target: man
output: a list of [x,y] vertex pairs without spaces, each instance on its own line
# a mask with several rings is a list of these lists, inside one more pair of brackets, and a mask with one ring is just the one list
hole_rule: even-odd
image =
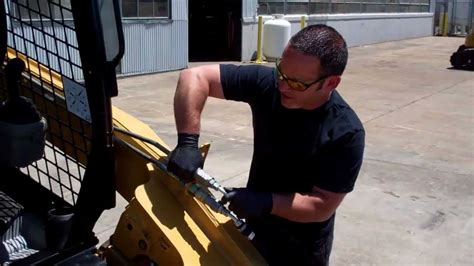
[[284,51],[281,60],[276,60],[276,68],[260,66],[208,65],[182,71],[179,80],[175,97],[175,115],[178,133],[178,145],[171,154],[168,169],[189,182],[196,168],[202,166],[202,158],[198,150],[198,140],[200,129],[200,115],[208,96],[248,103],[252,109],[254,133],[254,151],[247,188],[230,188],[223,202],[230,202],[229,207],[241,218],[245,218],[256,234],[253,244],[271,265],[327,265],[332,245],[335,211],[347,193],[352,191],[362,162],[365,134],[362,124],[354,112],[336,91],[347,62],[347,46],[341,35],[331,27],[320,25],[313,25],[305,28],[292,37]]

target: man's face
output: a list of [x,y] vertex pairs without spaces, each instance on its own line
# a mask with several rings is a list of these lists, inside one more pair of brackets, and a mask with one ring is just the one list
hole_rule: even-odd
[[[281,96],[281,102],[283,106],[289,109],[303,109],[312,110],[324,104],[329,98],[331,91],[336,87],[332,88],[328,87],[327,79],[334,78],[330,77],[324,78],[318,58],[310,55],[306,55],[299,52],[293,48],[287,46],[284,51],[277,70],[280,72],[280,77],[278,81],[278,85]],[[312,85],[306,86],[299,86],[300,90],[294,89],[299,87],[294,85],[298,82]],[[307,88],[302,91],[301,88]]]

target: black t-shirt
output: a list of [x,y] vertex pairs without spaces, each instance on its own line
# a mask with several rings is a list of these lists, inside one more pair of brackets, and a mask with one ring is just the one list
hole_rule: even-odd
[[[254,150],[249,178],[247,186],[257,191],[265,191],[281,193],[299,192],[303,193],[312,191],[313,186],[329,191],[339,193],[347,193],[353,190],[362,162],[365,134],[362,124],[356,114],[342,98],[337,91],[333,92],[328,102],[314,110],[288,109],[281,104],[275,70],[269,67],[254,65],[241,66],[229,65],[220,65],[222,87],[226,99],[245,102],[250,105],[253,116],[254,140]],[[294,228],[303,235],[309,233],[307,229],[316,231],[315,234],[329,225],[333,225],[333,218],[323,223],[309,223],[305,224],[292,222],[271,215],[264,220],[270,223],[279,224],[287,228]]]
[[314,110],[288,109],[282,106],[274,69],[255,65],[245,66],[221,65],[221,81],[226,99],[246,102],[250,105],[253,116],[254,138],[254,153],[247,187],[260,191],[281,192],[310,192],[313,186],[336,193],[346,193],[352,191],[362,162],[365,134],[362,124],[355,113],[335,90],[332,94],[330,100],[322,106]]

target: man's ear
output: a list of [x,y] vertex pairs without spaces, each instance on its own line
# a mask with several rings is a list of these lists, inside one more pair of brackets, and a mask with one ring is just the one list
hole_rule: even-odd
[[341,76],[337,75],[332,75],[325,79],[323,86],[325,91],[326,90],[330,92],[336,89],[339,84],[341,80]]

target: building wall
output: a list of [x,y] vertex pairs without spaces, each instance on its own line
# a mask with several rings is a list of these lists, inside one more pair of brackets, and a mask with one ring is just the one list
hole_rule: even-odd
[[123,75],[132,75],[159,72],[181,69],[188,67],[188,12],[186,0],[172,0],[172,16],[170,20],[165,20],[153,19],[149,20],[135,19],[123,19],[123,27],[125,42],[125,53],[120,66],[120,73]]
[[257,15],[258,1],[259,0],[241,0],[243,1],[242,12],[242,17],[244,18],[248,18],[253,17]]
[[[308,25],[315,24],[325,24],[333,27],[341,33],[350,47],[404,39],[424,37],[433,35],[433,13],[375,13],[371,14],[338,14],[310,15],[307,19]],[[242,43],[242,61],[249,61],[256,50],[257,44],[257,17],[248,17],[243,19],[243,29],[242,34],[244,37]],[[293,35],[300,29],[300,15],[288,15],[284,18],[291,22]],[[264,16],[264,21],[272,18],[269,16]]]
[[474,10],[473,9],[474,7],[473,0],[456,0],[448,2],[448,12],[449,30],[448,28],[450,34],[461,34],[463,35],[470,32],[470,31],[474,25],[473,18],[472,18]]

